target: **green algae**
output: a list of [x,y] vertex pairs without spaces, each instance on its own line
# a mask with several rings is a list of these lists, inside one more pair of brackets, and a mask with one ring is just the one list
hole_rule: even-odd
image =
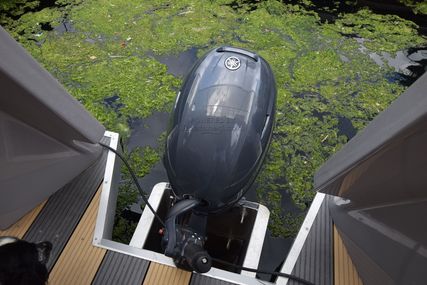
[[[158,150],[152,148],[152,147],[147,146],[145,147],[136,147],[131,153],[130,158],[129,156],[130,163],[133,169],[136,169],[136,176],[142,177],[149,173],[152,167],[158,162],[160,158]],[[127,174],[127,169],[123,171]]]
[[[117,44],[105,42],[88,42],[86,38],[76,33],[69,33],[61,36],[53,36],[44,44],[39,47],[33,47],[32,51],[34,56],[40,60],[63,84],[70,93],[84,105],[87,110],[109,129],[119,132],[124,139],[128,138],[130,133],[127,121],[133,117],[138,118],[146,117],[154,111],[162,111],[169,110],[180,84],[180,80],[168,74],[166,66],[150,58],[131,55]],[[118,95],[121,107],[117,110],[108,106],[103,99]]]
[[345,14],[335,23],[335,27],[338,32],[344,35],[348,35],[357,36],[366,40],[366,47],[372,50],[378,51],[393,52],[413,46],[425,43],[425,39],[418,36],[416,30],[418,26],[412,22],[401,18],[395,15],[379,15],[374,13],[367,9],[363,9],[353,14]]
[[[57,78],[76,99],[110,130],[119,132],[126,142],[130,134],[129,120],[148,117],[153,111],[169,110],[182,80],[168,74],[166,66],[146,54],[175,54],[193,47],[199,47],[199,55],[216,46],[224,44],[238,46],[256,51],[269,62],[276,76],[278,91],[276,122],[272,144],[265,164],[257,180],[257,196],[271,211],[270,229],[275,236],[294,236],[303,218],[303,212],[313,199],[313,173],[328,157],[337,151],[350,139],[339,130],[339,118],[346,117],[357,130],[361,129],[404,91],[404,87],[387,79],[392,71],[391,67],[375,65],[368,53],[388,52],[393,55],[396,51],[425,44],[427,40],[416,33],[416,24],[392,15],[378,15],[366,9],[339,16],[335,23],[321,23],[318,14],[303,7],[311,7],[310,1],[303,1],[302,5],[281,3],[273,0],[252,2],[248,1],[159,1],[98,0],[78,1],[61,0],[61,5],[29,13],[17,12],[18,20],[1,21],[12,35]],[[137,148],[126,154],[139,177],[145,176],[161,157],[162,149]],[[137,200],[138,194],[130,182],[127,170],[122,170],[125,183],[121,186],[118,213]],[[43,31],[41,23],[49,23],[53,27],[66,19],[73,25],[74,32]],[[294,203],[301,209],[301,213],[289,213],[280,208],[283,195],[290,195]],[[136,224],[117,217],[115,238],[123,236]],[[107,103],[106,98],[117,98],[113,105]],[[357,39],[363,37],[363,48]],[[0,6],[4,10],[12,8]]]
[[400,2],[407,6],[412,8],[413,12],[416,14],[420,14],[427,15],[427,2],[423,0],[419,1],[421,0],[399,0],[399,2]]
[[[234,19],[230,17],[231,9],[217,5],[212,2],[190,1],[147,1],[140,3],[124,0],[116,0],[114,1],[89,1],[74,11],[70,16],[79,19],[76,23],[76,28],[92,35],[101,35],[105,38],[123,40],[127,38],[132,38],[128,45],[135,50],[141,52],[149,50],[159,54],[180,52],[194,46],[203,46],[214,42],[219,44],[228,42],[229,38],[223,38],[230,26],[234,23]],[[95,12],[98,17],[92,17]]]
[[[165,66],[149,58],[142,58],[132,56],[120,58],[95,59],[89,67],[83,68],[76,73],[71,74],[70,79],[74,82],[73,86],[79,86],[78,88],[70,87],[69,89],[91,112],[96,114],[109,113],[108,118],[102,118],[107,127],[118,129],[115,124],[120,123],[125,124],[127,119],[134,117],[146,117],[154,111],[164,111],[169,109],[168,104],[172,102],[179,84],[179,80],[168,74]],[[119,97],[122,106],[115,116],[113,114],[114,110],[109,110],[103,103],[103,98],[115,95]],[[122,133],[123,137],[127,137],[128,133]],[[103,80],[98,80],[101,75]],[[75,85],[76,81],[80,85]],[[112,121],[110,117],[115,117]]]
[[3,13],[0,13],[0,24],[3,25],[9,25],[13,22],[12,19],[13,18],[19,17],[23,15],[26,11],[34,9],[40,5],[40,1],[14,0],[16,1],[0,0],[0,11]]
[[46,8],[38,12],[32,12],[26,13],[19,18],[19,21],[14,21],[10,23],[9,28],[12,28],[12,35],[17,41],[24,42],[30,40],[34,42],[40,43],[44,41],[47,34],[46,32],[42,30],[42,23],[50,23],[53,25],[58,25],[60,20],[62,16],[62,13],[56,9],[50,8]]

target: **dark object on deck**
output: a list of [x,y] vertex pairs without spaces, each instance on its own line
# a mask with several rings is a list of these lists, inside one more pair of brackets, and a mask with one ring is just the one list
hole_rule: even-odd
[[[211,51],[198,61],[187,76],[177,97],[167,138],[164,162],[172,188],[177,197],[177,202],[170,210],[166,221],[167,231],[164,241],[166,248],[165,254],[174,258],[178,266],[204,273],[210,269],[210,257],[203,249],[205,237],[207,214],[217,213],[230,207],[240,200],[252,184],[257,175],[262,164],[271,139],[273,127],[276,96],[276,88],[273,73],[265,60],[252,52],[237,48],[221,47]],[[185,256],[189,251],[193,257]]]
[[46,284],[49,275],[46,266],[52,246],[53,245],[49,242],[32,243],[12,237],[0,237],[0,284],[6,285],[25,284],[42,285]]

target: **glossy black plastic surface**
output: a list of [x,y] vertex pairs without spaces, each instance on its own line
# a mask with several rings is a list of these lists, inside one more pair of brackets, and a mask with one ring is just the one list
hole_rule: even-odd
[[265,60],[252,52],[236,48],[222,47],[211,51],[197,62],[185,80],[176,101],[167,138],[164,162],[172,188],[178,196],[190,196],[204,202],[197,209],[206,212],[215,212],[239,200],[253,182],[262,163],[270,141],[273,128],[276,93],[275,81],[271,69]]

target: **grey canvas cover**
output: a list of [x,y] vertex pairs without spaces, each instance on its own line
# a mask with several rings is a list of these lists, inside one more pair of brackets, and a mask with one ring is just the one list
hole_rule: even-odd
[[425,73],[384,111],[377,116],[365,129],[361,131],[319,169],[315,176],[315,189],[319,191],[337,196],[330,204],[331,215],[355,264],[364,284],[424,284],[427,277],[427,226],[426,220],[427,212],[427,73]]
[[0,229],[4,229],[14,223],[23,215],[52,194],[89,166],[101,154],[101,147],[96,143],[102,138],[105,128],[89,114],[71,95],[14,40],[0,26]]

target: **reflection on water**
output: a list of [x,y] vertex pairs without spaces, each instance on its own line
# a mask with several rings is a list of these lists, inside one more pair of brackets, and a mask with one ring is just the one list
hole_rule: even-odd
[[[356,37],[355,39],[359,44],[359,50],[363,53],[368,54],[371,59],[378,65],[382,67],[388,66],[394,70],[394,72],[390,72],[387,79],[391,82],[398,82],[403,85],[409,86],[427,70],[427,48],[414,48],[396,52],[395,56],[387,52],[382,52],[378,53],[369,51],[364,45],[365,39]],[[344,62],[349,61],[340,56]]]
[[198,49],[194,47],[178,54],[168,55],[157,55],[154,53],[148,53],[148,55],[154,58],[168,67],[168,72],[173,75],[177,77],[183,77],[189,72],[193,65],[197,60],[197,55]]
[[168,125],[169,117],[169,113],[161,112],[154,112],[148,117],[143,119],[139,118],[130,120],[131,134],[127,146],[129,151],[132,151],[135,147],[140,146],[140,147],[149,146],[153,148],[159,148],[159,143],[158,139],[162,133],[166,131]]
[[114,96],[104,98],[103,101],[104,105],[105,105],[110,108],[111,108],[116,112],[120,111],[119,110],[123,105],[120,100],[120,97],[117,95],[112,95]]
[[53,28],[57,33],[62,34],[66,32],[74,32],[76,31],[71,21],[67,19],[63,19],[61,23],[57,26]]
[[349,140],[354,136],[356,135],[357,131],[357,129],[353,126],[352,122],[348,118],[341,116],[339,117],[338,118],[338,131],[339,129],[338,135],[345,135],[348,139]]

